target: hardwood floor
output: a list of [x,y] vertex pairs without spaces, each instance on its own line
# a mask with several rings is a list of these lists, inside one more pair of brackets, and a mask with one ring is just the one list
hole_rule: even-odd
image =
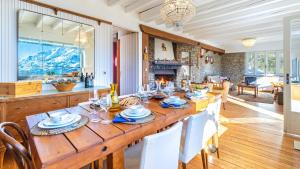
[[[246,103],[242,104],[248,108],[242,106],[237,103],[228,102],[226,106],[226,110],[222,110],[221,115],[221,122],[222,126],[219,134],[220,136],[219,143],[220,159],[218,159],[214,153],[209,156],[209,168],[213,169],[216,168],[230,169],[237,168],[253,168],[257,169],[264,168],[271,169],[276,168],[285,169],[300,168],[300,151],[293,149],[293,143],[294,139],[283,134],[283,123],[281,115],[279,114],[282,108],[274,108],[274,112],[270,111],[270,105],[260,104],[255,106],[266,111],[250,110],[254,105]],[[202,168],[201,156],[199,155],[188,164],[188,169],[197,169]]]
[[[227,102],[226,109],[221,111],[221,128],[219,133],[220,137],[219,143],[220,153],[220,159],[216,158],[216,154],[209,154],[209,169],[234,169],[238,168],[273,169],[275,168],[280,169],[293,169],[300,168],[300,151],[293,149],[293,143],[294,139],[283,134],[283,127],[282,114],[279,113],[281,109],[274,108],[279,111],[272,112],[269,108],[272,105],[259,104],[255,105],[244,103],[233,102],[235,103]],[[202,167],[201,155],[199,154],[196,158],[191,161],[187,166],[188,169],[201,169]],[[10,169],[12,165],[7,165],[9,160],[10,159],[6,159],[6,165],[5,169]]]

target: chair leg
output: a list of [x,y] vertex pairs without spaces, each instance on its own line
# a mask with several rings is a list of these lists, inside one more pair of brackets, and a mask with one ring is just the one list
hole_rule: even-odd
[[224,101],[223,104],[223,109],[226,110]]
[[213,144],[216,148],[217,158],[220,158],[219,152],[219,148],[218,137],[218,133],[214,134],[214,136],[212,138]]
[[182,169],[187,169],[187,164],[183,163],[182,164]]
[[203,169],[207,169],[206,166],[206,162],[207,156],[205,150],[201,150],[201,155],[203,167]]
[[0,151],[0,169],[3,169],[3,163],[6,151],[6,149],[5,148],[1,148]]

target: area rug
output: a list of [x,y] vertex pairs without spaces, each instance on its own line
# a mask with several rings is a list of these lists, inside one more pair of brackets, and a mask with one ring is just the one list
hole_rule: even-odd
[[269,104],[273,104],[274,100],[273,99],[273,94],[269,92],[259,92],[257,97],[254,97],[254,92],[249,90],[244,90],[243,94],[239,96],[237,91],[232,91],[229,93],[229,97],[233,99],[241,101],[254,102],[265,103]]

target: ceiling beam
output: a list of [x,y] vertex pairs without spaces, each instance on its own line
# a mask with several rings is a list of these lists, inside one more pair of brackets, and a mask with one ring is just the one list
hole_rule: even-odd
[[[205,14],[209,14],[207,13],[222,11],[224,9],[225,9],[229,8],[233,6],[237,6],[245,2],[250,1],[248,0],[225,0],[219,1],[221,0],[217,0],[203,5],[198,6],[196,10],[196,16],[194,17],[200,17]],[[192,22],[191,20],[190,22]]]
[[156,6],[161,4],[160,2],[162,1],[158,0],[150,0],[152,1],[146,0],[140,0],[136,1],[132,3],[128,4],[130,5],[125,6],[125,12],[129,12],[139,10],[144,8],[145,9],[146,7],[146,10],[150,9]]
[[208,21],[212,19],[217,18],[228,16],[235,14],[252,9],[253,9],[270,4],[279,2],[285,0],[251,0],[253,1],[248,1],[241,3],[237,3],[234,5],[215,11],[204,14],[198,15],[191,20],[185,25],[189,25],[193,23]]
[[[227,21],[229,22],[223,23],[218,23],[208,26],[204,27],[200,27],[194,31],[199,30],[208,30],[211,28],[215,28],[221,26],[219,27],[224,27],[228,26],[228,27],[236,25],[236,26],[240,26],[246,24],[252,23],[254,24],[257,22],[261,22],[270,20],[275,19],[283,19],[283,17],[290,15],[299,11],[299,8],[295,8],[297,9],[293,9],[279,12],[275,12],[271,14],[260,16],[254,17],[250,17],[250,18],[237,21],[233,22]],[[190,33],[193,31],[186,31],[186,30],[184,31]]]
[[275,26],[282,27],[282,23],[280,17],[278,20],[277,17],[274,21],[274,19],[269,21],[269,20],[267,21],[263,20],[262,22],[258,22],[252,23],[252,22],[247,25],[242,25],[226,26],[221,28],[217,27],[214,29],[207,29],[190,32],[188,32],[194,35],[211,35],[224,34],[228,32],[235,32],[243,30],[250,30],[254,29],[263,28],[271,26]]
[[[230,34],[219,36],[211,36],[208,38],[212,39],[220,39],[233,40],[237,39],[236,40],[240,39],[239,40],[250,37],[258,38],[262,36],[270,36],[278,34],[276,33],[281,33],[281,35],[283,35],[282,30],[282,28],[269,28],[271,29],[267,29],[258,31],[249,32],[245,32],[234,34],[228,35]],[[206,38],[208,37],[197,37],[200,38]]]
[[139,12],[139,17],[142,21],[149,22],[158,18],[160,18],[160,10],[161,6],[160,5],[147,10],[140,13]]
[[[233,5],[239,4],[246,1],[250,1],[248,0],[223,0],[221,1],[214,1],[210,3],[206,3],[201,6],[197,7],[197,14],[195,15],[202,15],[206,13],[214,11],[218,11],[225,8],[229,7]],[[156,19],[160,17],[160,13],[161,5],[157,5],[159,6],[154,7],[140,13],[139,16],[142,21],[149,22]]]
[[[196,23],[188,24],[187,23],[184,27],[186,32],[187,31],[196,30],[196,29],[206,27],[213,26],[224,23],[232,23],[236,21],[249,19],[254,18],[260,18],[266,16],[272,15],[273,14],[280,13],[289,12],[295,9],[299,9],[300,5],[300,1],[298,0],[291,0],[289,1],[283,1],[279,3],[272,4],[256,8],[252,8],[248,10],[241,12],[232,14],[232,15],[216,18],[204,21],[200,21]],[[290,2],[293,1],[292,3]]]
[[[225,33],[215,34],[208,34],[196,36],[196,38],[205,38],[222,37],[238,37],[245,38],[254,36],[255,38],[256,33],[258,34],[262,32],[271,32],[275,30],[275,31],[280,30],[282,30],[282,25],[278,25],[280,24],[276,25],[272,25],[264,27],[259,28],[247,29],[237,31],[233,31]],[[243,37],[244,36],[246,37]]]

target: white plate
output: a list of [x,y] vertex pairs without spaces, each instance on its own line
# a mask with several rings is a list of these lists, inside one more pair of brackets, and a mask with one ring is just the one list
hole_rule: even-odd
[[47,121],[51,119],[46,119],[41,121],[38,123],[38,127],[44,129],[53,129],[58,128],[65,127],[79,121],[81,119],[81,115],[74,114],[73,116],[74,116],[73,120],[68,123],[63,124],[59,125],[53,125],[51,126],[45,125],[45,121]]
[[44,121],[44,125],[49,126],[53,126],[62,125],[68,123],[69,123],[75,119],[73,118],[77,117],[71,114],[63,114],[65,115],[61,115],[61,119],[62,117],[61,121],[57,122],[54,122],[50,119],[48,119]]
[[123,117],[133,119],[137,119],[144,118],[150,115],[151,113],[151,111],[147,109],[144,109],[141,111],[142,113],[138,115],[134,114],[136,115],[126,115],[128,114],[127,112],[133,111],[129,109],[127,109],[123,111],[119,114]]

